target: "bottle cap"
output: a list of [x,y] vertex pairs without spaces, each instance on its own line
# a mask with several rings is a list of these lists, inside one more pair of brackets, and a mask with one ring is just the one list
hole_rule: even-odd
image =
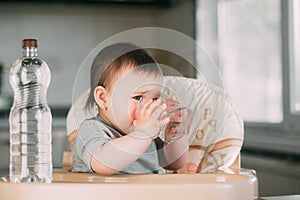
[[22,42],[22,48],[29,47],[37,47],[37,40],[35,39],[23,39]]

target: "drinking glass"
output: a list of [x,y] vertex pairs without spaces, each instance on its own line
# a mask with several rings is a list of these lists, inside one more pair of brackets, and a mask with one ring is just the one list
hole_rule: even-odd
[[191,117],[191,110],[183,105],[177,97],[168,91],[162,93],[161,98],[162,102],[166,103],[167,107],[166,109],[167,111],[167,115],[170,119],[170,121],[162,127],[160,135],[160,138],[164,141],[168,143],[170,143],[173,141],[178,139],[187,134],[190,125]]

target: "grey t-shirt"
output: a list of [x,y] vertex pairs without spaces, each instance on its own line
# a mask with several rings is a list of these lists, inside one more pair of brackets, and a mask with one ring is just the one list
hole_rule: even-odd
[[[103,144],[113,139],[118,138],[123,136],[119,131],[105,122],[98,116],[93,118],[83,121],[80,126],[77,134],[75,142],[73,146],[73,172],[93,172],[90,165],[91,157],[97,148]],[[156,142],[153,141],[145,153],[140,156],[136,161],[131,164],[126,168],[119,172],[119,174],[141,174],[158,173],[160,167],[159,166],[157,144],[160,149],[162,141],[156,140]]]

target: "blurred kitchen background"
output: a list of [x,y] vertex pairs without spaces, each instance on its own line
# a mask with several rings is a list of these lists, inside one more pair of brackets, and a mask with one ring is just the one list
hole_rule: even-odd
[[[126,30],[141,27],[163,27],[178,31],[200,42],[206,49],[216,64],[223,79],[224,87],[233,98],[238,110],[245,122],[245,139],[241,159],[243,168],[256,169],[259,182],[260,196],[295,194],[300,194],[300,30],[300,0],[133,0],[10,0],[0,0],[0,140],[0,176],[8,175],[9,155],[9,131],[8,116],[13,93],[9,83],[9,69],[13,62],[21,56],[21,40],[25,38],[37,38],[39,45],[39,54],[49,65],[52,75],[52,80],[48,92],[48,102],[53,112],[53,160],[55,168],[61,166],[62,154],[63,150],[68,148],[66,136],[66,115],[72,103],[72,93],[74,80],[78,69],[86,56],[95,46],[109,37]],[[195,69],[184,59],[167,51],[150,50],[154,57],[160,62],[173,67],[181,74],[188,77],[196,77]],[[194,66],[199,69],[207,64],[197,53],[197,49],[191,49],[191,56],[198,65]]]

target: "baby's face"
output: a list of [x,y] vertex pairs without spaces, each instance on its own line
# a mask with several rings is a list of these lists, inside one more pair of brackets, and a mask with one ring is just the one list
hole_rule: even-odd
[[147,76],[135,73],[131,70],[126,72],[117,80],[112,89],[109,93],[107,98],[109,107],[109,112],[107,117],[112,125],[125,134],[129,133],[134,129],[133,122],[135,119],[135,112],[138,106],[143,103],[150,99],[154,101],[160,98],[162,87],[162,78],[154,75]]

